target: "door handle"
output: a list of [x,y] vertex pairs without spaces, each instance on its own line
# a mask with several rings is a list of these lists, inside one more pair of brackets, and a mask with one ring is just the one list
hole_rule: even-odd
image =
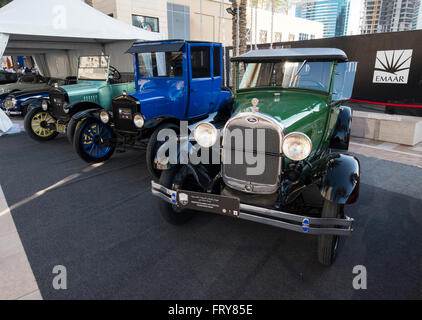
[[196,89],[190,89],[191,92],[196,92],[198,90]]

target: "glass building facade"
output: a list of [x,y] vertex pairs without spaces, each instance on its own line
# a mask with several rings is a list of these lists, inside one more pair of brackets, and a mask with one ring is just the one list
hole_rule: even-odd
[[347,34],[348,23],[350,7],[350,0],[316,0],[312,1],[307,1],[296,7],[296,16],[302,18],[322,22],[324,26],[323,38],[329,37],[342,36]]
[[417,28],[418,24],[418,18],[420,7],[420,0],[364,0],[363,3],[364,4],[363,19],[361,26],[361,33],[365,34],[372,33],[393,32],[413,30]]

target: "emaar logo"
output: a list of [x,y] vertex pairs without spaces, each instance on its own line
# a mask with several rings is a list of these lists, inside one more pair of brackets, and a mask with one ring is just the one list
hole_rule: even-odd
[[409,49],[410,50],[400,50],[378,51],[376,58],[374,75],[373,79],[373,83],[379,83],[402,84],[407,84],[410,69],[412,54],[413,50]]

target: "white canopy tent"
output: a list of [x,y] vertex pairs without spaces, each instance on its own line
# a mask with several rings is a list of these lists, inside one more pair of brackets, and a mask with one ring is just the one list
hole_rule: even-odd
[[0,56],[5,55],[20,55],[33,56],[44,76],[63,78],[67,76],[76,76],[77,70],[77,60],[79,56],[86,55],[105,54],[111,56],[111,64],[122,72],[133,72],[132,56],[124,53],[134,41],[143,40],[161,40],[163,34],[146,31],[117,20],[102,13],[91,7],[81,0],[15,0],[0,9]]

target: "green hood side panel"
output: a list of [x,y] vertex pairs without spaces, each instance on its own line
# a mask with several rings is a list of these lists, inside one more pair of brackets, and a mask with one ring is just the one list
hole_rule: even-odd
[[125,83],[111,84],[105,81],[79,81],[78,84],[64,86],[60,87],[65,90],[68,94],[69,98],[69,103],[73,103],[81,101],[87,101],[92,102],[98,104],[102,107],[107,110],[111,110],[111,102],[113,98],[122,94],[123,90],[125,90],[129,93],[135,92],[135,86],[134,82]]
[[73,103],[81,101],[87,101],[95,103],[99,103],[98,92],[100,88],[107,85],[107,81],[79,81],[78,84],[71,85],[67,85],[60,87],[67,92],[69,99],[69,103]]
[[[259,101],[258,105],[260,113],[273,117],[282,123],[285,128],[286,134],[293,132],[301,132],[306,134],[312,141],[313,146],[312,157],[325,143],[326,136],[324,134],[329,114],[329,96],[312,92],[288,90],[267,89],[269,90],[259,90],[238,92],[235,97],[237,112],[248,112],[253,98],[257,98]],[[275,93],[280,94],[276,97]]]

